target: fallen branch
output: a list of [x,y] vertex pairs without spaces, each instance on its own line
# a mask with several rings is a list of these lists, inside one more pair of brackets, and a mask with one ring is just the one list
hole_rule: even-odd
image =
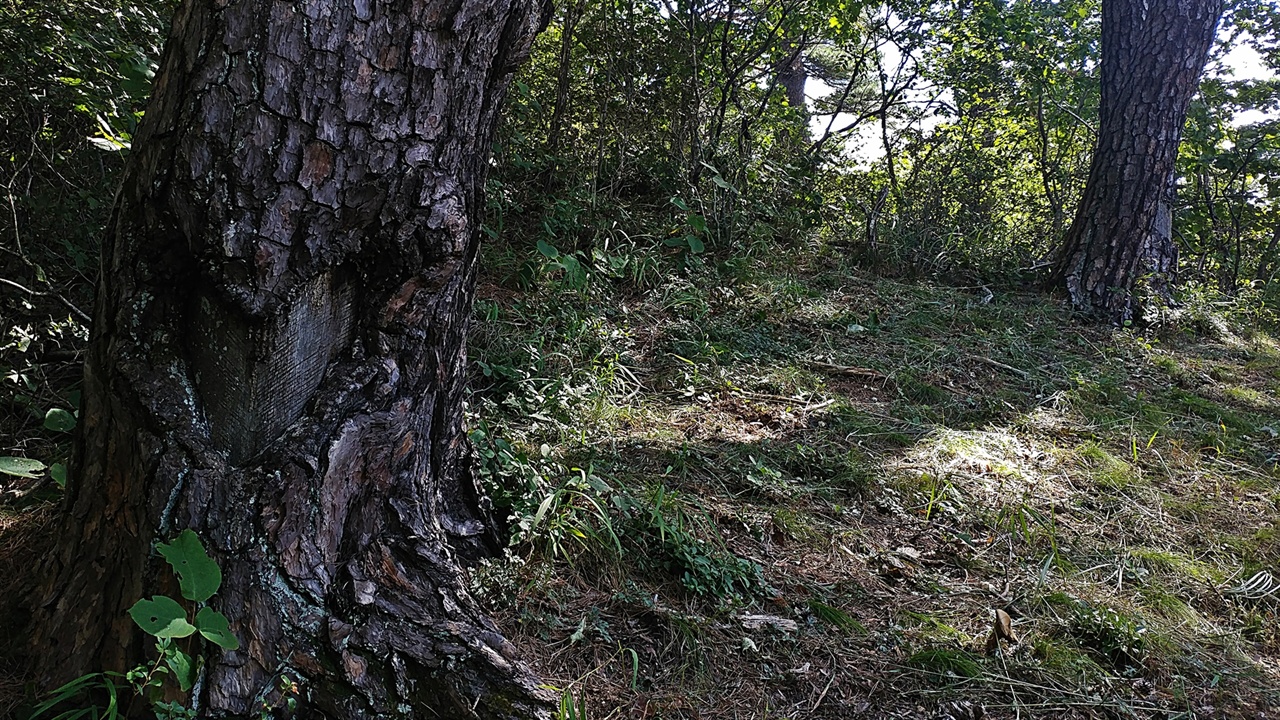
[[810,367],[821,370],[837,374],[852,376],[887,380],[888,378],[882,373],[873,369],[850,366],[846,366],[819,361],[814,360],[808,363]]
[[1029,379],[1030,375],[1028,372],[995,360],[981,356],[974,356],[974,359],[989,365],[1015,374],[1024,379]]

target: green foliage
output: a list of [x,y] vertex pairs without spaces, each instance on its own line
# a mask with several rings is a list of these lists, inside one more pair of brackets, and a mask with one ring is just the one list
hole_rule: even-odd
[[44,420],[44,428],[59,432],[70,432],[76,425],[76,417],[70,412],[60,408],[51,408],[47,413]]
[[532,516],[520,519],[518,525],[527,537],[540,539],[552,555],[571,559],[565,543],[572,541],[593,550],[621,554],[622,548],[609,513],[599,498],[608,495],[613,490],[604,481],[587,470],[572,467],[569,479],[549,493],[538,505]]
[[928,672],[948,678],[959,679],[970,679],[980,677],[982,673],[982,667],[978,660],[968,653],[957,649],[941,648],[930,648],[916,653],[908,658],[907,664]]
[[[51,720],[78,720],[83,717],[93,720],[117,720],[124,717],[119,706],[119,691],[114,679],[121,676],[117,673],[96,673],[79,677],[52,691],[45,700],[34,708],[28,720],[34,720],[47,716]],[[79,707],[50,714],[59,707],[99,689],[108,698],[105,706]]]
[[[156,659],[149,665],[140,665],[125,673],[108,672],[85,675],[56,690],[34,710],[30,720],[36,720],[73,701],[81,701],[80,706],[49,716],[52,720],[74,720],[81,717],[114,718],[131,715],[127,710],[121,710],[116,682],[121,679],[133,689],[135,697],[146,701],[158,720],[182,720],[196,717],[195,709],[174,700],[165,700],[167,678],[171,678],[181,693],[190,693],[204,665],[204,656],[192,653],[195,646],[188,642],[181,647],[176,641],[197,635],[226,650],[239,649],[239,640],[231,633],[227,617],[203,604],[216,593],[221,584],[221,572],[195,533],[186,528],[169,544],[160,543],[157,548],[178,578],[183,597],[200,606],[194,616],[178,601],[163,595],[138,600],[127,612],[142,630],[156,639]],[[104,694],[108,704],[103,707],[91,703]]]
[[[0,63],[4,81],[0,83],[0,106],[4,106],[6,122],[0,125],[0,185],[26,190],[10,196],[12,212],[0,213],[0,227],[6,237],[27,237],[25,260],[40,285],[50,280],[41,269],[69,265],[72,271],[86,271],[95,266],[96,237],[111,203],[112,179],[121,166],[119,151],[127,148],[147,97],[164,27],[173,3],[142,3],[131,0],[68,0],[52,3],[16,0],[0,5]],[[11,227],[12,221],[24,220],[27,227]]]
[[887,155],[868,171],[857,192],[868,206],[875,192],[886,192],[884,213],[893,219],[869,250],[874,260],[888,267],[909,267],[949,277],[1003,281],[1020,279],[1019,268],[1032,266],[1051,252],[1068,223],[1086,174],[1094,134],[1087,119],[1096,113],[1098,90],[1095,73],[1099,26],[1097,0],[1039,1],[1010,5],[986,0],[970,4],[934,3],[898,9],[936,30],[912,36],[924,79],[953,93],[953,105],[897,109],[899,131],[888,135]]
[[705,537],[717,537],[713,527],[708,528],[705,515],[696,514],[682,503],[679,495],[660,485],[651,490],[647,497],[635,504],[636,512],[630,527],[648,563],[677,579],[685,589],[697,595],[726,599],[743,598],[762,594],[765,585],[759,564],[737,556]]
[[[656,2],[622,3],[592,1],[565,4],[536,44],[531,62],[517,77],[495,149],[499,165],[489,188],[491,236],[516,247],[516,274],[524,284],[540,275],[564,273],[565,280],[580,286],[586,274],[599,273],[643,286],[653,273],[653,257],[665,257],[676,271],[687,266],[688,258],[741,245],[797,239],[816,222],[820,198],[814,190],[814,158],[807,156],[801,109],[789,107],[771,73],[796,49],[791,38],[806,38],[807,46],[830,48],[852,46],[857,36],[855,25],[830,24],[833,11],[857,13],[842,3],[819,2],[785,7],[753,0],[731,11],[719,0],[702,0],[684,5],[674,17]],[[828,62],[832,81],[841,80],[836,62]],[[531,251],[535,248],[550,261],[539,261]]]
[[154,596],[151,600],[141,599],[130,608],[129,613],[134,620],[145,632],[159,638],[180,638],[189,636],[196,631],[196,627],[187,621],[186,610],[174,600],[166,596]]
[[566,689],[561,692],[556,712],[554,716],[555,720],[588,720],[586,694],[584,693],[575,698],[575,696],[571,689]]
[[35,478],[46,469],[46,465],[38,460],[18,457],[5,456],[0,458],[0,473],[23,478]]
[[1068,630],[1069,634],[1082,648],[1092,652],[1100,659],[1108,663],[1116,672],[1130,676],[1142,673],[1146,656],[1148,628],[1132,618],[1108,607],[1096,608],[1086,603],[1079,603]]
[[820,620],[844,632],[862,635],[868,634],[867,628],[855,618],[840,609],[815,600],[809,600],[808,605],[811,612]]
[[[74,356],[87,338],[87,313],[97,272],[99,239],[108,217],[124,155],[149,94],[150,77],[159,54],[163,30],[176,3],[129,0],[8,0],[0,3],[0,197],[0,318],[0,402],[33,415],[34,427],[47,431],[39,443],[23,451],[50,466],[50,476],[60,486],[65,486],[69,436],[79,421],[64,383],[72,374],[46,366],[50,352]],[[6,425],[0,435],[17,430]]]
[[[1249,0],[1228,1],[1218,41],[1197,98],[1191,103],[1178,161],[1178,174],[1182,178],[1177,221],[1184,279],[1191,281],[1192,293],[1213,287],[1212,295],[1241,303],[1253,312],[1275,312],[1280,295],[1280,233],[1280,122],[1275,116],[1280,96],[1280,83],[1273,76],[1280,67],[1280,10],[1272,3]],[[1234,77],[1234,71],[1222,63],[1228,51],[1243,46],[1256,50],[1273,77]]]
[[231,633],[227,618],[220,613],[208,607],[203,607],[196,615],[196,626],[203,637],[227,650],[236,650],[239,646],[239,640]]
[[179,580],[181,592],[184,598],[198,603],[207,601],[217,591],[222,579],[220,568],[208,555],[197,535],[189,530],[184,530],[169,544],[162,543],[157,546],[158,552],[168,561]]

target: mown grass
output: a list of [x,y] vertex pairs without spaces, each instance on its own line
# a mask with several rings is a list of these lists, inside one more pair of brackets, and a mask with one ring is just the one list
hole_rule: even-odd
[[[587,701],[593,717],[839,717],[952,712],[965,702],[995,717],[1048,713],[1060,716],[1256,717],[1276,699],[1276,595],[1245,588],[1246,581],[1275,565],[1280,352],[1264,331],[1205,335],[1172,325],[1143,332],[1092,327],[1052,300],[1032,293],[893,282],[852,268],[834,248],[815,246],[767,256],[691,260],[682,271],[649,275],[644,285],[600,270],[573,288],[549,272],[521,291],[506,284],[500,263],[489,263],[472,347],[477,369],[472,409],[489,481],[514,530],[509,557],[476,572],[503,625],[552,683]],[[987,649],[997,607],[1013,616],[1019,642]]]

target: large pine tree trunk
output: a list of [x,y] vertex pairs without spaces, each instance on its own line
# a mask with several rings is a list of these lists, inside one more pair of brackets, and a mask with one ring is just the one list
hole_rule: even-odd
[[1176,269],[1176,249],[1160,213],[1168,213],[1167,198],[1187,108],[1196,90],[1223,6],[1222,0],[1103,0],[1100,124],[1089,176],[1074,220],[1066,235],[1055,268],[1055,282],[1064,285],[1077,308],[1122,324],[1134,317],[1136,284],[1145,275],[1153,276],[1152,290],[1160,294]]
[[260,696],[285,673],[299,680],[314,712],[331,717],[530,717],[545,712],[546,696],[466,591],[458,557],[482,548],[491,528],[471,472],[461,423],[467,326],[475,277],[478,220],[492,132],[511,70],[525,58],[543,19],[543,0],[187,0],[178,12],[109,229],[85,374],[82,432],[66,501],[66,524],[36,614],[35,655],[49,683],[95,670],[128,668],[144,657],[144,639],[124,611],[140,597],[172,589],[152,545],[187,527],[201,535],[224,572],[223,588],[212,603],[229,617],[241,649],[212,653],[195,699],[206,716],[256,715]]

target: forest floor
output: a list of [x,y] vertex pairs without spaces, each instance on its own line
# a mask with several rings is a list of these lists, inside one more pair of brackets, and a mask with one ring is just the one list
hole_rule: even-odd
[[[1092,326],[1045,295],[986,287],[959,288],[881,278],[852,267],[837,248],[818,246],[692,262],[684,272],[660,275],[636,258],[574,282],[544,268],[531,288],[517,289],[493,257],[481,286],[472,343],[475,373],[471,426],[495,503],[513,519],[509,554],[471,571],[472,587],[546,682],[592,718],[1234,718],[1280,717],[1280,468],[1280,345],[1275,336],[1195,310],[1140,332]],[[56,362],[24,361],[16,336],[3,340],[0,360],[25,378],[3,380],[2,454],[59,460],[70,435],[45,421],[51,408],[74,408],[76,336],[55,323],[26,329]],[[0,476],[0,597],[12,597],[49,539],[55,482]],[[20,693],[20,668],[0,667],[0,695]],[[21,618],[0,617],[0,645],[16,643]]]
[[797,248],[698,267],[639,292],[548,283],[523,293],[484,286],[475,336],[477,439],[499,501],[512,504],[516,540],[509,557],[475,572],[475,583],[504,627],[566,703],[586,703],[589,718],[729,718],[1280,717],[1279,569],[1280,343],[1265,331],[1233,328],[1210,312],[1184,308],[1180,318],[1139,332],[1096,327],[1041,294],[891,281],[851,268],[836,248]]

